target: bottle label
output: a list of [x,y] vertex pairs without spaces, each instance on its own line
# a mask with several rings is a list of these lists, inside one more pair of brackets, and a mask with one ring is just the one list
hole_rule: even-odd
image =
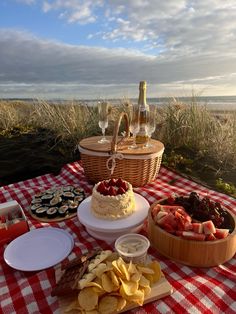
[[140,144],[143,144],[147,142],[148,138],[147,131],[146,132],[147,118],[147,109],[145,108],[140,108],[140,129],[136,137],[136,142]]

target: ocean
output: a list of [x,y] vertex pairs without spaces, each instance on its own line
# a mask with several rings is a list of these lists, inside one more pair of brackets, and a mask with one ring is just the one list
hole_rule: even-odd
[[[235,111],[236,109],[236,96],[195,96],[194,98],[194,102],[202,106],[206,106],[208,110],[215,111]],[[164,106],[168,104],[169,103],[174,101],[174,98],[177,102],[181,102],[187,104],[191,104],[192,101],[193,103],[193,97],[178,97],[166,98],[168,97],[162,98],[163,97],[159,98],[147,98],[147,103],[151,105],[151,104],[155,104],[158,106]],[[105,99],[115,105],[120,103],[125,100],[119,99]],[[91,100],[87,99],[89,100],[82,100],[80,101],[86,103],[89,105],[95,105],[98,100]],[[137,99],[128,99],[132,102],[137,102]]]
[[[194,98],[199,105],[202,105],[206,106],[209,110],[236,110],[236,96],[200,96]],[[163,98],[155,99],[153,98],[149,100],[149,104],[155,103],[159,105],[163,105],[167,103],[167,101],[173,101],[173,98]],[[193,101],[192,97],[175,97],[176,101],[185,103],[189,104]]]
[[[200,105],[205,106],[210,110],[215,111],[236,111],[236,96],[194,96],[194,102]],[[165,97],[158,98],[147,98],[147,104],[155,104],[158,106],[164,106],[171,102],[175,99],[177,102],[181,102],[186,104],[190,104],[193,100],[193,97],[169,97],[171,98]],[[97,101],[101,101],[101,99],[72,99],[73,101],[83,103],[91,106],[96,105]],[[49,103],[53,103],[64,104],[65,102],[70,103],[72,100],[60,99],[45,99],[43,100]],[[119,99],[110,99],[108,98],[103,100],[110,101],[111,104],[116,105],[125,101],[121,98]],[[7,100],[21,100],[27,102],[38,102],[34,99],[24,98],[25,99],[13,98]],[[137,98],[135,99],[130,98],[129,101],[134,103],[137,102]]]

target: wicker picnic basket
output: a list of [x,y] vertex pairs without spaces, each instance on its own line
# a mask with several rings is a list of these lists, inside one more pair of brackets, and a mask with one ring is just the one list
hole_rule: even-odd
[[[111,178],[121,178],[131,183],[135,187],[143,186],[155,179],[159,171],[164,150],[164,146],[161,142],[154,140],[150,140],[153,146],[149,148],[128,149],[132,142],[132,139],[129,135],[129,121],[126,113],[122,112],[119,117],[115,125],[113,135],[112,137],[106,137],[110,139],[110,143],[97,143],[101,137],[97,136],[92,137],[81,140],[78,146],[86,177],[92,183],[94,183]],[[122,119],[124,119],[125,125],[125,136],[121,137],[118,135]]]

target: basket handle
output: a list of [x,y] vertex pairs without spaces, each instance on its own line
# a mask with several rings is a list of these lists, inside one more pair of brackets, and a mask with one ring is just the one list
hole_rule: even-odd
[[[122,141],[130,136],[129,127],[129,120],[128,116],[126,112],[121,112],[117,121],[114,127],[114,131],[111,143],[111,152],[114,153],[117,151],[118,146]],[[124,117],[125,123],[125,136],[122,137],[121,140],[118,141],[118,135],[121,122]]]

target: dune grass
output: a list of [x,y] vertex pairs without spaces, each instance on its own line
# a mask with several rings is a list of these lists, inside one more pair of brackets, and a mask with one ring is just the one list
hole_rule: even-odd
[[[98,125],[98,115],[97,108],[82,103],[74,102],[66,103],[62,105],[50,103],[42,100],[40,101],[34,101],[34,103],[29,103],[17,101],[0,101],[0,135],[11,136],[23,133],[31,132],[33,130],[47,130],[49,134],[55,134],[55,145],[69,145],[74,148],[82,138],[97,135],[101,135],[101,130]],[[130,104],[122,104],[119,107],[110,105],[109,112],[109,127],[106,131],[107,134],[112,134],[115,121],[116,121],[120,112],[127,110]]]
[[[153,138],[161,140],[165,145],[167,154],[164,161],[168,164],[168,160],[173,160],[173,151],[176,164],[184,162],[184,158],[175,152],[180,148],[184,148],[194,152],[198,159],[203,157],[212,163],[216,172],[220,175],[224,171],[228,169],[235,171],[236,167],[236,113],[226,114],[221,118],[211,113],[205,106],[201,106],[197,103],[197,99],[193,97],[192,103],[187,105],[174,99],[169,101],[166,105],[158,108],[157,115],[157,127],[155,132]],[[101,131],[98,126],[98,113],[96,108],[76,101],[72,101],[64,104],[52,104],[42,100],[38,100],[31,103],[19,101],[0,101],[0,135],[7,137],[17,136],[28,132],[44,130],[44,137],[47,134],[54,137],[53,146],[65,147],[68,153],[73,152],[80,140],[87,137],[95,135],[100,135]],[[113,132],[114,124],[117,119],[120,112],[125,111],[129,113],[130,105],[129,101],[120,101],[119,105],[113,106],[111,103],[109,114],[110,121],[108,130],[105,132],[111,135]],[[192,162],[185,161],[189,166]]]
[[[206,155],[224,165],[236,165],[236,112],[225,117],[223,121],[217,118],[204,106],[198,105],[196,101],[189,105],[173,100],[164,106],[158,109],[157,118],[157,127],[153,137],[162,141],[165,145],[174,149],[185,146]],[[66,142],[70,142],[72,147],[76,145],[80,139],[102,133],[98,126],[98,115],[96,107],[88,106],[82,103],[71,102],[64,105],[50,104],[45,101],[35,101],[33,104],[19,101],[0,101],[0,131],[2,135],[12,134],[12,130],[19,130],[19,133],[39,129],[45,129],[55,134],[55,142],[62,145]],[[121,111],[129,112],[130,102],[120,103],[120,106],[111,106],[110,111],[110,124],[106,134],[112,134],[115,121]]]
[[212,159],[215,162],[222,168],[231,166],[232,168],[236,169],[236,112],[231,114],[225,115],[224,119],[220,119],[210,112],[205,106],[201,106],[195,101],[189,105],[183,104],[173,101],[160,110],[159,118],[160,120],[160,126],[156,131],[156,135],[158,138],[158,132],[160,133],[159,138],[167,145],[174,149],[185,146],[200,154]]

